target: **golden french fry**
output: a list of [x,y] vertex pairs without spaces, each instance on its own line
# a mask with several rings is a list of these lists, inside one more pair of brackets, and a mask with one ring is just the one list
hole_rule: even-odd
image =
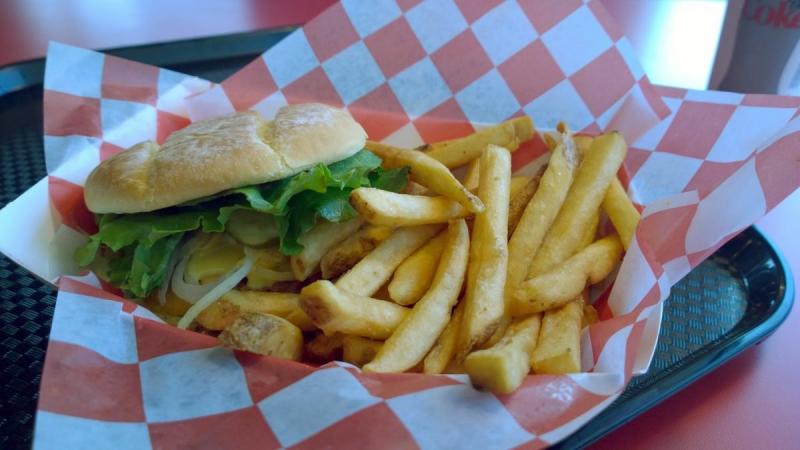
[[412,305],[418,301],[429,289],[436,273],[436,269],[447,242],[447,232],[442,232],[421,247],[399,265],[388,285],[389,296],[394,302],[404,306]]
[[428,354],[423,361],[423,372],[427,374],[434,374],[445,373],[453,355],[456,345],[459,333],[459,329],[463,315],[463,302],[459,302],[453,312],[450,321],[440,335]]
[[363,218],[371,224],[397,227],[441,223],[445,223],[452,219],[463,218],[472,214],[456,201],[446,197],[440,196],[435,197],[401,194],[374,188],[361,188],[354,189],[350,196],[350,202]]
[[480,178],[480,159],[476,158],[469,163],[464,179],[463,185],[471,191],[475,191],[478,186]]
[[371,296],[388,281],[395,269],[409,256],[416,250],[423,245],[442,229],[442,225],[425,225],[421,226],[400,228],[394,231],[391,235],[335,282],[337,287],[356,294]]
[[509,150],[490,144],[481,157],[481,178],[479,186],[479,195],[487,209],[475,217],[469,262],[471,266],[465,297],[465,310],[461,325],[458,347],[456,354],[460,362],[472,348],[484,342],[492,335],[505,313],[505,305],[503,293],[508,255],[507,238],[511,163]]
[[594,138],[590,136],[584,135],[575,135],[573,138],[577,148],[581,155],[585,155],[591,146]]
[[445,165],[421,151],[398,148],[367,140],[366,148],[379,156],[382,160],[382,165],[387,168],[410,167],[410,178],[414,181],[441,195],[457,201],[469,211],[475,213],[483,211],[484,207],[481,201],[460,183]]
[[465,220],[452,221],[448,228],[446,245],[430,289],[417,303],[384,344],[374,359],[363,368],[368,372],[401,372],[410,368],[422,361],[450,320],[451,311],[457,300],[465,276],[469,253],[469,234]]
[[294,360],[298,360],[302,357],[303,339],[301,330],[290,322],[282,318],[268,314],[254,313],[243,313],[219,335],[219,340],[223,345],[263,355],[267,355]]
[[583,235],[580,243],[578,247],[580,249],[584,249],[595,241],[597,230],[599,225],[600,217],[599,213],[596,213],[592,218]]
[[632,203],[625,190],[618,178],[614,178],[607,191],[602,204],[603,209],[606,213],[618,234],[626,251],[632,240],[641,216],[639,212]]
[[[539,186],[524,210],[508,243],[509,253],[507,272],[504,291],[504,297],[506,304],[506,314],[500,328],[510,323],[509,307],[512,295],[520,284],[526,279],[531,264],[546,234],[557,215],[569,191],[579,160],[579,156],[570,135],[565,133],[560,139],[539,182]],[[502,337],[502,328],[492,339],[493,343]]]
[[542,174],[545,168],[544,165],[535,175],[526,181],[525,185],[518,187],[515,192],[514,185],[514,179],[519,177],[512,177],[510,205],[509,203],[508,236],[512,236],[515,229],[520,220],[525,209],[538,189]]
[[340,223],[334,223],[325,221],[321,221],[313,228],[298,239],[299,243],[303,245],[303,250],[298,254],[290,257],[290,262],[293,273],[298,280],[304,280],[318,269],[320,262],[323,257],[334,245],[356,232],[361,225],[361,220],[354,219],[349,221]]
[[534,373],[545,374],[561,374],[579,372],[581,368],[580,361],[580,340],[582,313],[582,300],[570,302],[560,308],[545,312],[542,321],[538,342],[532,354],[530,363]]
[[[625,250],[627,250],[633,238],[637,226],[641,216],[639,212],[632,203],[619,179],[615,178],[609,186],[602,203],[602,208],[611,221],[620,238]],[[590,149],[593,139],[588,136],[576,136],[575,140],[579,151],[584,154]]]
[[543,140],[550,151],[555,150],[560,140],[560,136],[555,133],[544,133],[542,136]]
[[327,252],[320,262],[321,275],[325,279],[332,279],[337,277],[351,268],[362,259],[380,243],[389,237],[394,229],[390,227],[367,225],[343,241],[337,244]]
[[623,137],[618,132],[611,132],[593,139],[591,149],[587,152],[582,162],[576,171],[573,184],[562,207],[535,256],[528,272],[531,277],[548,271],[556,265],[570,257],[577,251],[586,229],[590,224],[600,205],[625,156],[626,146]]
[[501,340],[495,345],[487,349],[480,350],[470,353],[464,361],[464,366],[471,381],[474,385],[498,394],[509,394],[518,388],[530,371],[530,359],[537,342],[540,327],[541,315],[536,314],[529,317],[512,322]]
[[510,306],[512,316],[517,317],[549,310],[563,305],[571,301],[581,294],[587,285],[596,283],[608,276],[619,261],[623,250],[619,239],[615,234],[599,240],[580,251],[550,271],[535,277],[522,283],[513,295]]
[[356,336],[345,336],[342,345],[344,361],[357,366],[362,366],[373,360],[375,356],[384,344],[383,342]]
[[479,158],[488,145],[495,145],[504,147],[510,151],[516,150],[520,144],[532,138],[534,132],[532,120],[526,116],[515,118],[492,127],[486,128],[461,138],[426,145],[419,148],[433,158],[441,162],[449,168],[457,167]]
[[522,176],[512,176],[510,182],[510,193],[511,199],[524,188],[527,186],[531,179],[530,177]]
[[581,327],[591,326],[599,321],[599,315],[596,309],[593,305],[585,304],[584,303],[582,313],[582,322]]
[[335,359],[338,353],[343,347],[344,335],[340,333],[334,333],[327,335],[322,332],[317,332],[312,339],[305,343],[305,352],[312,357],[321,361],[327,361]]
[[202,311],[196,318],[198,324],[209,330],[222,330],[228,327],[242,314],[257,313],[273,315],[286,319],[304,331],[312,330],[316,328],[299,305],[299,294],[256,291],[248,291],[232,290],[227,293],[219,300]]
[[302,308],[317,327],[327,334],[340,333],[378,339],[386,339],[393,332],[408,313],[409,309],[390,302],[363,296],[340,289],[327,280],[320,280],[305,287],[300,293],[300,303]]

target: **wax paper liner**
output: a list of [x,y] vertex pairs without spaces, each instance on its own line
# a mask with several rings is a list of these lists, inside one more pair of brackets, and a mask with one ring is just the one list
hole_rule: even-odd
[[[249,448],[339,446],[362,447],[541,447],[565,437],[614,400],[632,374],[646,368],[655,345],[663,299],[677,280],[739,230],[753,222],[800,185],[795,114],[800,103],[793,98],[660,89],[669,110],[645,79],[626,42],[598,3],[562,2],[489,3],[465,2],[350,2],[337,4],[220,86],[188,100],[188,112],[198,118],[251,107],[268,115],[285,102],[312,100],[347,106],[375,138],[406,145],[464,134],[476,127],[527,112],[545,129],[562,118],[578,131],[622,130],[630,141],[658,123],[632,145],[624,173],[632,197],[647,206],[633,246],[625,258],[613,290],[596,301],[604,320],[584,333],[584,366],[590,373],[555,377],[532,375],[515,395],[499,396],[474,391],[463,376],[367,375],[346,364],[334,363],[319,368],[228,351],[217,346],[214,339],[161,324],[149,311],[83,282],[62,277],[43,379],[34,446],[41,448],[79,446]],[[50,176],[0,212],[0,226],[14,223],[15,233],[2,233],[1,250],[45,279],[69,270],[66,257],[82,235],[75,230],[92,228],[82,201],[82,177],[102,158],[146,137],[159,139],[187,123],[182,97],[206,90],[208,82],[70,47],[54,44],[49,55],[45,90],[46,149]],[[524,171],[541,162],[542,142],[535,141],[513,154],[515,170]],[[56,245],[41,249],[53,236]]]

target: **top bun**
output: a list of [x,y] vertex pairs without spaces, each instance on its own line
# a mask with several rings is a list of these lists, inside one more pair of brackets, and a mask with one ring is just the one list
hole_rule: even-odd
[[97,213],[134,213],[151,211],[176,205],[234,188],[282,179],[307,169],[319,163],[330,164],[352,156],[365,146],[366,132],[346,111],[320,104],[298,104],[281,108],[273,121],[266,121],[256,112],[237,113],[224,117],[194,123],[168,137],[162,146],[150,141],[141,143],[104,161],[94,169],[87,179],[84,190],[85,200],[90,211]]

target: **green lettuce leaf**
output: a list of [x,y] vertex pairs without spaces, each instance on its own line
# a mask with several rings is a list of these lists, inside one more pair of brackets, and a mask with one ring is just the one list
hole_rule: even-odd
[[366,150],[362,150],[349,158],[327,166],[320,164],[286,179],[259,185],[242,187],[155,212],[119,215],[110,214],[98,216],[99,231],[89,239],[88,243],[77,250],[75,257],[80,266],[89,267],[103,247],[110,252],[106,275],[112,283],[120,287],[129,295],[144,298],[164,282],[170,259],[185,233],[197,230],[208,232],[223,232],[233,212],[243,209],[256,211],[274,216],[278,225],[281,252],[288,255],[298,254],[303,248],[298,240],[321,219],[331,222],[341,222],[354,218],[357,214],[348,201],[352,189],[364,186],[396,191],[404,189],[408,179],[408,168],[385,170],[380,167],[381,158]]

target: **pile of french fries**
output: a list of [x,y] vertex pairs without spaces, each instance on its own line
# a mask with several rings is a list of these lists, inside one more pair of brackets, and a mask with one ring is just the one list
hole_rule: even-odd
[[[529,373],[560,374],[581,371],[580,335],[582,328],[597,321],[597,311],[586,301],[588,287],[609,277],[632,238],[640,216],[616,176],[626,154],[626,143],[615,131],[595,137],[575,136],[564,125],[543,137],[551,151],[549,162],[532,177],[512,177],[511,153],[536,133],[529,118],[523,116],[454,140],[430,144],[418,149],[404,149],[369,141],[366,148],[381,157],[386,168],[409,166],[411,182],[405,194],[369,188],[355,189],[349,199],[361,218],[344,224],[326,224],[307,236],[303,252],[290,260],[294,278],[308,282],[299,293],[232,291],[200,314],[197,321],[204,329],[221,331],[219,337],[223,344],[259,353],[297,360],[341,358],[370,372],[467,373],[475,386],[498,393],[512,393]],[[462,183],[450,169],[468,166]],[[614,231],[603,234],[599,225],[609,219]]]

